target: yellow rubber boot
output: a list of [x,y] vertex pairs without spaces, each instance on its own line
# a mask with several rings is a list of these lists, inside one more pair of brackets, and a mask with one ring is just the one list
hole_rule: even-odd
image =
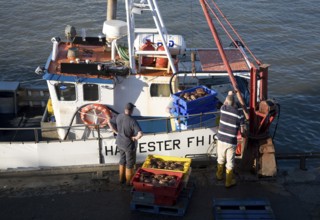
[[232,169],[230,170],[227,169],[226,172],[226,178],[225,187],[229,188],[230,187],[236,185],[236,181],[233,176],[233,171]]
[[134,169],[133,168],[131,169],[126,168],[126,175],[125,173],[126,177],[126,185],[130,186],[131,184],[131,180],[133,176],[134,172]]
[[119,183],[121,184],[125,183],[125,166],[123,165],[119,165]]
[[223,179],[223,175],[224,165],[222,164],[217,164],[216,179],[220,181],[221,180]]

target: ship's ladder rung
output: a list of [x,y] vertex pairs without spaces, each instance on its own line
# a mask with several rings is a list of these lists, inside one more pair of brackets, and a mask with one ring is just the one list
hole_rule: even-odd
[[143,7],[148,7],[149,9],[152,13],[154,17],[156,25],[157,26],[161,29],[156,32],[160,32],[161,30],[161,33],[166,35],[167,33],[167,31],[163,24],[163,21],[161,17],[160,12],[158,8],[157,3],[156,4],[155,0],[147,0],[147,3],[143,3],[142,5],[143,5],[142,7],[141,4],[134,4],[135,6],[136,7],[141,10],[142,8]]
[[142,50],[134,52],[138,55],[167,55],[165,51],[140,51]]
[[152,34],[158,33],[158,32],[157,28],[135,28],[135,33],[154,33]]
[[133,6],[138,8],[141,9],[146,9],[151,10],[149,8],[149,4],[145,2],[146,3],[136,3],[132,4],[135,5]]

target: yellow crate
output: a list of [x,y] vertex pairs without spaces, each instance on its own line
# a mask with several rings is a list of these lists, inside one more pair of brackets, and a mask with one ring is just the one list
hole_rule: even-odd
[[167,170],[165,169],[152,168],[151,165],[151,160],[152,158],[161,159],[164,161],[171,161],[180,162],[184,162],[184,167],[183,171],[177,170],[169,170],[167,171],[179,172],[183,172],[183,174],[186,174],[188,171],[190,167],[191,163],[191,159],[189,158],[184,158],[169,156],[152,155],[148,155],[145,161],[142,166],[142,168],[151,168],[157,170]]

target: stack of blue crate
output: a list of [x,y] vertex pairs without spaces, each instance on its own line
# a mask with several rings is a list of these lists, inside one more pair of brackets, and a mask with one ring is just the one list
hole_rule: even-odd
[[[210,120],[214,121],[215,115],[209,113],[217,111],[217,107],[218,101],[217,97],[217,92],[213,90],[201,85],[201,86],[196,87],[186,90],[173,94],[173,108],[171,112],[173,115],[177,117],[176,126],[181,129],[185,129],[195,125],[198,125],[206,121]],[[206,94],[205,96],[189,101],[183,98],[183,94],[188,93],[190,94],[194,93],[197,89],[202,89]]]

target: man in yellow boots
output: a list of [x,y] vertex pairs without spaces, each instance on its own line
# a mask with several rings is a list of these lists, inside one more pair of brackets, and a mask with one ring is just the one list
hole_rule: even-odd
[[223,180],[224,166],[226,167],[226,177],[225,186],[228,188],[236,184],[236,181],[233,175],[234,163],[235,153],[237,142],[237,137],[238,131],[241,127],[241,133],[243,133],[243,128],[244,122],[243,117],[240,113],[235,104],[234,96],[232,91],[229,91],[228,95],[224,103],[220,109],[220,119],[219,128],[217,136],[218,140],[217,149],[217,169],[216,176],[217,180]]
[[112,125],[111,128],[117,135],[116,139],[116,143],[120,153],[119,170],[119,182],[122,183],[126,182],[126,185],[131,185],[131,180],[134,174],[134,166],[136,162],[136,141],[140,139],[144,135],[137,121],[131,116],[133,112],[135,105],[131,103],[127,103],[125,107],[124,113],[119,114],[116,118],[116,129]]

